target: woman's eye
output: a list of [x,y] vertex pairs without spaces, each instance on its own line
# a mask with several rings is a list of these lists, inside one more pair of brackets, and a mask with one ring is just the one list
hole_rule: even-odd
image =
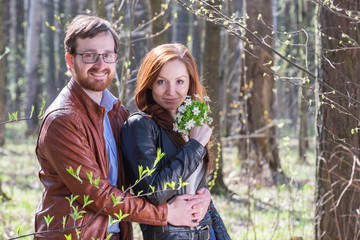
[[178,80],[177,83],[179,84],[183,84],[185,82],[182,80]]
[[165,81],[160,79],[156,81],[158,82],[157,83],[160,85],[161,84],[165,84]]

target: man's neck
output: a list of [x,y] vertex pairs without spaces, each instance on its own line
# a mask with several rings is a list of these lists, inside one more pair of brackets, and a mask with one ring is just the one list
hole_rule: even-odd
[[86,89],[83,90],[86,91],[86,92],[94,101],[100,105],[102,99],[103,93],[103,91],[99,92],[93,91]]

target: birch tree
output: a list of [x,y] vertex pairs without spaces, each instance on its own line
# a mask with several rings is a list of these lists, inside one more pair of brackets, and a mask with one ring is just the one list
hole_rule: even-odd
[[[25,68],[26,84],[26,103],[25,101],[26,109],[25,107],[26,112],[31,112],[32,106],[36,106],[40,104],[38,99],[39,89],[40,76],[38,70],[40,63],[40,43],[41,21],[41,15],[38,11],[41,7],[41,0],[32,0],[30,3],[30,10],[29,14],[27,35],[26,48],[26,64]],[[38,127],[37,124],[38,123],[37,118],[33,118],[27,122],[28,128],[27,133],[31,134],[35,133]],[[35,113],[35,115],[37,111],[37,107]]]

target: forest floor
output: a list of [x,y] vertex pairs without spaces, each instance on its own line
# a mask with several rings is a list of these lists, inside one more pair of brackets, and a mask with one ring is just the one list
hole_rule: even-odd
[[[312,150],[308,155],[308,164],[296,164],[295,153],[288,140],[280,141],[279,146],[283,171],[292,181],[286,185],[274,186],[265,170],[261,177],[250,178],[242,168],[240,161],[237,157],[236,149],[228,148],[223,149],[224,159],[224,180],[227,185],[236,195],[224,196],[213,195],[213,200],[227,228],[232,239],[289,240],[304,240],[313,239],[314,233],[313,225],[315,180],[315,157]],[[9,199],[0,199],[0,240],[34,232],[34,215],[42,193],[42,186],[38,178],[39,166],[35,154],[35,148],[36,138],[23,138],[23,131],[24,127],[22,123],[17,123],[7,127],[7,143],[0,151],[0,175],[3,190]],[[141,240],[142,238],[137,224],[133,224],[135,229],[135,240]],[[31,236],[21,239],[33,239]]]

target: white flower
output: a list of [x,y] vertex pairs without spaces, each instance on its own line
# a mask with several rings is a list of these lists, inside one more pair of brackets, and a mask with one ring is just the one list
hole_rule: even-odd
[[187,99],[191,99],[191,96],[187,95],[186,98]]
[[173,123],[173,131],[178,132],[179,128],[178,130],[178,124],[177,123]]
[[204,100],[207,102],[211,102],[210,98],[206,96],[204,96]]
[[185,112],[186,108],[184,105],[182,105],[178,108],[178,112],[183,113]]
[[185,123],[185,129],[189,129],[189,130],[193,127],[195,126],[195,121],[192,119],[190,120],[189,121]]
[[174,117],[175,120],[179,122],[180,122],[183,116],[179,113],[177,113]]
[[194,94],[195,97],[201,99],[201,98],[198,94]]
[[210,117],[208,121],[209,125],[210,124],[213,122],[213,118]]
[[198,107],[194,107],[193,111],[191,111],[195,114],[194,115],[198,116],[198,115],[200,112]]
[[190,98],[186,98],[184,102],[185,104],[185,106],[187,106],[191,105],[191,101],[192,102]]

